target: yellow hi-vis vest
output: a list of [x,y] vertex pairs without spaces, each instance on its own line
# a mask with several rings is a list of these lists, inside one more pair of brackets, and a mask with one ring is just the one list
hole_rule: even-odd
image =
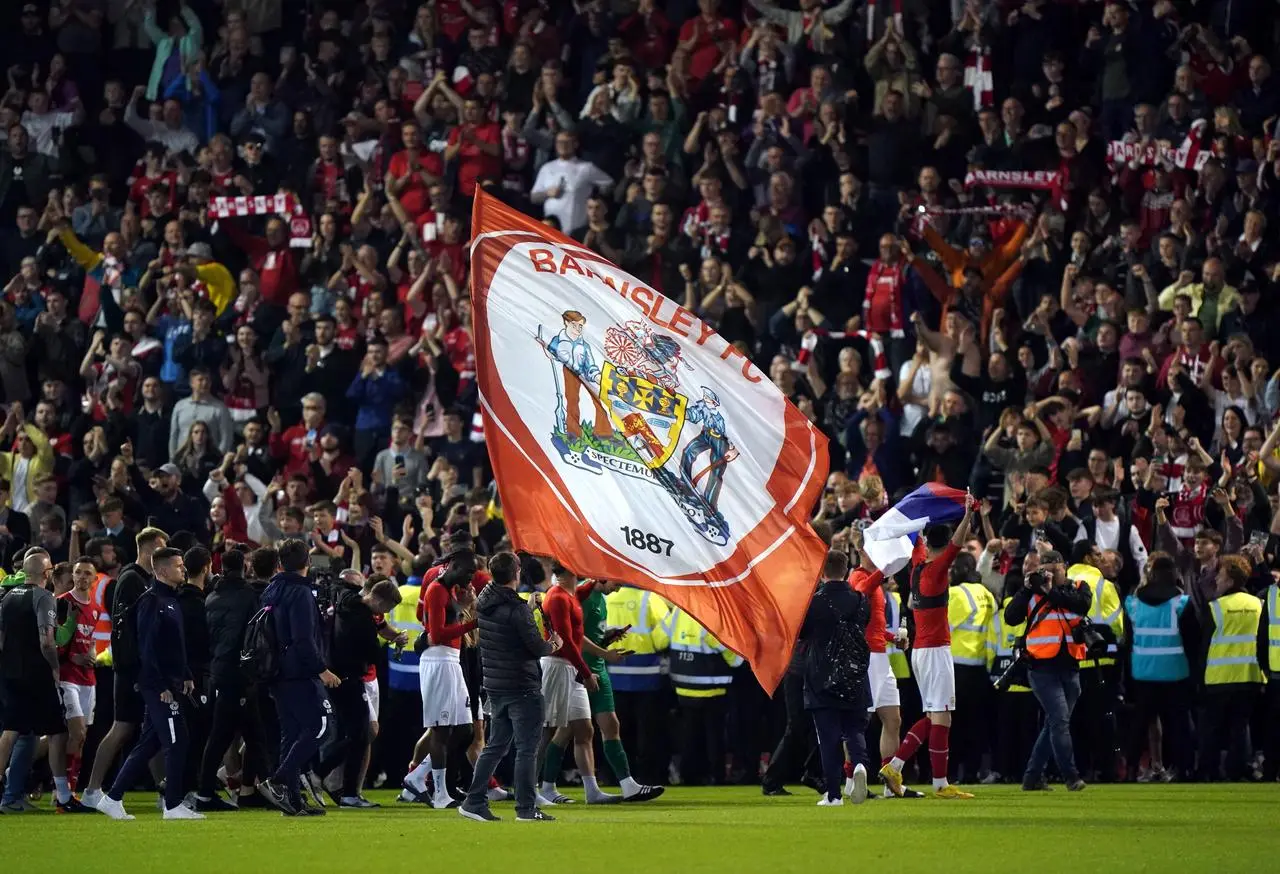
[[[1006,598],[999,609],[995,611],[991,625],[988,641],[992,660],[990,668],[993,682],[999,678],[1012,663],[1015,655],[1015,642],[1025,633],[1026,621],[1016,625],[1007,625],[1003,618],[1004,610],[1013,598]],[[1032,691],[1027,686],[1011,684],[1006,691],[1026,693]]]
[[[885,606],[886,628],[890,633],[895,633],[901,627],[902,615],[900,595],[895,591],[885,591]],[[890,645],[886,647],[893,676],[897,679],[904,679],[910,676],[909,660],[906,653],[895,645]]]
[[419,655],[414,648],[415,641],[426,631],[417,619],[416,611],[421,586],[405,584],[399,587],[401,602],[385,618],[389,627],[397,633],[407,634],[408,642],[398,652],[393,649],[388,653],[389,686],[398,690],[411,691],[419,689]]
[[1241,683],[1266,683],[1265,678],[1257,659],[1257,639],[1263,604],[1258,598],[1243,592],[1236,592],[1219,597],[1209,604],[1215,626],[1207,654],[1204,682],[1206,686]]
[[665,629],[670,641],[671,662],[670,678],[678,695],[691,698],[708,698],[724,696],[733,680],[731,669],[743,663],[742,658],[726,648],[692,617],[677,607],[668,616]]
[[[1094,624],[1110,626],[1117,642],[1123,638],[1123,614],[1122,603],[1118,589],[1114,583],[1104,578],[1099,570],[1089,565],[1075,564],[1068,568],[1066,577],[1075,582],[1084,581],[1088,586],[1091,593],[1091,606],[1087,616]],[[1116,664],[1118,653],[1118,644],[1108,643],[1106,655],[1096,660],[1084,659],[1079,662],[1079,668],[1085,669]]]
[[1273,678],[1280,679],[1280,585],[1272,584],[1267,590],[1268,636],[1268,654],[1269,670]]
[[619,648],[634,653],[617,663],[608,665],[609,677],[616,692],[632,692],[655,691],[661,687],[663,668],[662,653],[669,648],[670,639],[663,626],[672,609],[661,596],[630,586],[623,586],[606,596],[607,612],[607,625],[612,628],[631,627],[621,641]]
[[996,607],[994,598],[984,586],[978,583],[963,583],[949,587],[948,619],[951,630],[951,649],[953,662],[957,665],[987,668],[988,663],[987,653],[989,630]]

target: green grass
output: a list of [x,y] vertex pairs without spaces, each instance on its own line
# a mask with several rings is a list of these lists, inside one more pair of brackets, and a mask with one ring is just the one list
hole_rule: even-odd
[[161,822],[151,795],[133,794],[125,802],[139,820],[117,824],[99,815],[56,817],[43,813],[0,817],[0,867],[13,871],[158,872],[355,872],[374,871],[527,872],[570,871],[631,874],[806,871],[833,866],[871,872],[1106,872],[1261,872],[1278,870],[1280,789],[1277,785],[1176,785],[1091,787],[1086,792],[1025,794],[1012,787],[978,787],[975,801],[875,800],[860,807],[816,808],[814,793],[797,788],[791,798],[763,798],[755,788],[674,789],[654,803],[603,807],[569,806],[555,809],[556,824],[516,824],[511,803],[493,805],[503,822],[485,825],[464,820],[454,812],[392,804],[389,792],[370,793],[388,806],[381,810],[331,812],[326,818],[286,819],[270,811],[213,815],[205,822]]
[[588,448],[596,450],[602,453],[641,463],[642,460],[631,445],[624,439],[616,434],[611,438],[605,438],[597,437],[593,431],[593,423],[584,421],[580,423],[581,429],[581,434],[577,436],[570,435],[566,432],[560,435],[569,448],[578,452],[583,452]]

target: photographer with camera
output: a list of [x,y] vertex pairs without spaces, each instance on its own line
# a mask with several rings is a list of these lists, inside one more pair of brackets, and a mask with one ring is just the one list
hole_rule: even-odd
[[1065,560],[1057,550],[1045,549],[1027,556],[1023,589],[1013,595],[1004,612],[1003,621],[1010,626],[1026,622],[1027,631],[1020,643],[1020,660],[1025,662],[1028,684],[1045,714],[1045,720],[1025,769],[1022,784],[1023,791],[1047,790],[1044,773],[1051,750],[1069,791],[1081,791],[1086,786],[1075,765],[1070,730],[1071,714],[1080,695],[1079,663],[1088,653],[1089,645],[1084,639],[1088,627],[1083,618],[1090,608],[1091,599],[1088,586],[1067,580]]

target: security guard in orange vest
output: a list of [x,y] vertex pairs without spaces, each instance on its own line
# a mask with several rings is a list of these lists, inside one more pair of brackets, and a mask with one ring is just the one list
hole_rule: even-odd
[[1067,577],[1065,560],[1058,551],[1029,552],[1024,567],[1024,586],[1010,600],[1004,611],[1003,621],[1011,626],[1026,622],[1027,630],[1021,647],[1027,666],[1028,684],[1046,717],[1024,772],[1022,786],[1024,791],[1045,790],[1044,774],[1051,752],[1069,790],[1078,791],[1086,788],[1075,764],[1070,732],[1071,714],[1080,695],[1079,663],[1086,655],[1085,645],[1076,642],[1077,629],[1090,606],[1090,591],[1084,583],[1073,584]]
[[1216,583],[1218,596],[1204,605],[1199,587],[1193,587],[1192,595],[1208,638],[1203,681],[1204,685],[1198,722],[1199,742],[1197,777],[1203,781],[1219,779],[1219,752],[1225,747],[1227,753],[1225,777],[1229,781],[1243,780],[1247,769],[1248,733],[1251,716],[1266,680],[1262,667],[1266,662],[1269,645],[1267,626],[1262,624],[1262,601],[1244,590],[1252,571],[1249,560],[1236,554],[1220,558]]

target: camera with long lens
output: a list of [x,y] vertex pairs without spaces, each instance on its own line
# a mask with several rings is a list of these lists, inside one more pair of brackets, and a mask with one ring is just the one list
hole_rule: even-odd
[[1094,659],[1106,654],[1110,641],[1111,631],[1109,627],[1097,625],[1087,618],[1082,618],[1073,630],[1073,641],[1078,644],[1084,644],[1088,658]]

